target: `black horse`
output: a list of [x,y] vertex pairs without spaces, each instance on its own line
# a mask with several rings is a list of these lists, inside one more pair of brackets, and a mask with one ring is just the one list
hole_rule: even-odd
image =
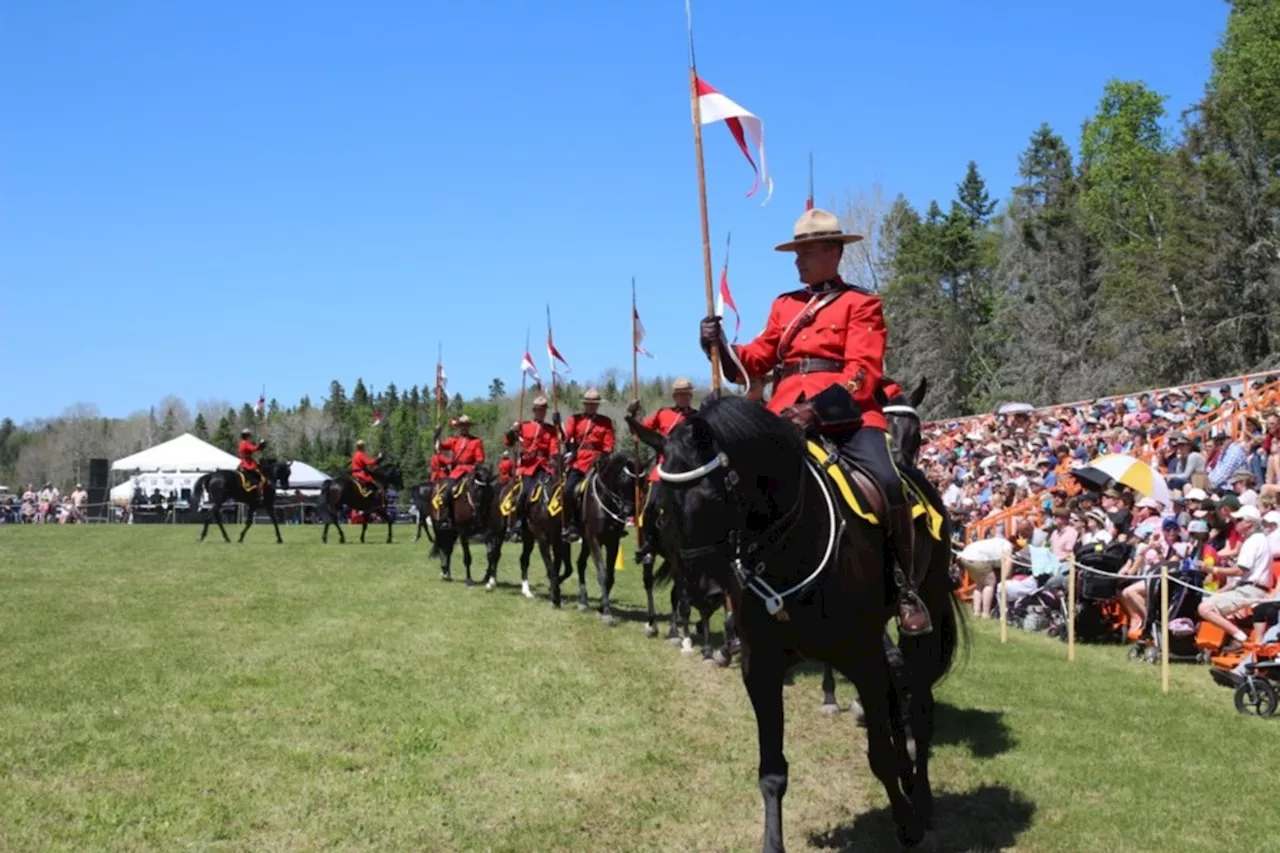
[[[483,581],[487,590],[491,591],[496,588],[498,567],[501,557],[502,547],[513,526],[521,482],[519,477],[505,483],[499,483],[495,492],[495,499],[491,501],[487,517],[484,521],[487,565]],[[522,594],[527,598],[534,598],[528,579],[528,562],[522,564]]]
[[599,459],[584,481],[585,489],[580,501],[583,535],[577,561],[579,584],[578,608],[584,611],[589,608],[585,571],[588,555],[594,563],[601,592],[600,610],[602,622],[607,625],[614,624],[610,596],[614,584],[616,560],[621,540],[626,532],[627,520],[635,511],[635,484],[639,475],[635,455],[626,451],[617,451]]
[[742,649],[742,677],[757,719],[759,747],[758,779],[765,806],[764,851],[782,852],[782,803],[789,775],[783,749],[783,686],[786,670],[800,658],[829,663],[855,683],[866,714],[869,764],[886,791],[900,842],[910,848],[928,841],[932,833],[933,801],[928,775],[934,707],[932,687],[948,670],[964,638],[949,574],[950,521],[932,488],[926,494],[942,517],[941,542],[931,538],[925,518],[918,522],[916,557],[927,570],[919,592],[933,616],[934,629],[926,635],[903,638],[901,645],[912,681],[910,718],[917,754],[911,759],[882,643],[885,626],[895,611],[883,529],[850,512],[809,458],[803,436],[793,425],[746,398],[729,397],[705,401],[700,410],[671,431],[662,447],[663,502],[684,568],[692,577],[707,576],[728,592]]
[[519,560],[522,576],[526,580],[532,551],[536,544],[547,571],[551,604],[557,608],[562,607],[561,584],[571,576],[570,550],[565,531],[563,497],[558,493],[564,481],[546,472],[540,472],[536,478],[534,487],[526,498],[525,520],[520,529],[521,549]]
[[[429,522],[432,512],[431,505],[435,490],[435,483],[428,482],[411,486],[409,492],[410,503],[417,509],[417,524],[415,530],[414,542],[418,542],[424,532],[432,545],[437,544]],[[433,553],[437,549],[433,548]]]
[[491,507],[494,501],[494,473],[487,463],[480,463],[475,468],[474,472],[466,477],[464,483],[442,484],[442,487],[461,489],[448,506],[436,507],[434,499],[431,504],[433,525],[436,531],[436,547],[441,565],[441,580],[451,581],[451,559],[455,544],[460,544],[466,576],[465,582],[468,587],[475,585],[471,573],[472,559],[468,540],[473,534],[485,529]]
[[274,505],[277,484],[281,489],[288,490],[291,465],[288,461],[264,460],[259,463],[259,473],[265,482],[261,487],[256,483],[247,489],[241,471],[223,469],[203,475],[194,483],[189,505],[198,509],[202,501],[202,494],[207,492],[211,505],[206,515],[199,541],[203,541],[206,537],[211,519],[216,522],[226,542],[231,542],[223,525],[221,515],[222,506],[228,499],[248,506],[246,523],[237,541],[243,543],[246,534],[253,523],[256,510],[261,507],[266,509],[273,525],[277,543],[283,542],[278,526]]
[[392,542],[393,521],[386,504],[386,490],[389,486],[402,491],[403,483],[399,467],[392,463],[383,463],[374,467],[369,473],[383,488],[377,489],[358,483],[347,474],[323,482],[318,509],[325,519],[321,542],[327,542],[327,533],[331,524],[337,528],[341,544],[346,544],[340,518],[343,507],[359,511],[362,515],[360,542],[364,543],[370,512],[376,512],[383,517],[387,525],[387,544]]

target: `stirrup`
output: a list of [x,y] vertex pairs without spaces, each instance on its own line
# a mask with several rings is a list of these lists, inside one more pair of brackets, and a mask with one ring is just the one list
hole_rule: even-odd
[[[931,633],[933,629],[931,616],[926,606],[916,591],[911,588],[906,588],[899,591],[896,617],[900,634],[907,636],[922,636]],[[905,610],[910,614],[905,620],[903,616]]]

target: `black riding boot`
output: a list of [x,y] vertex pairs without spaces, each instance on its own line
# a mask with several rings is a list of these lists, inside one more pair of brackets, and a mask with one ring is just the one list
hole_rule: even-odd
[[580,527],[577,516],[578,506],[578,501],[573,494],[576,487],[572,490],[566,485],[564,495],[564,511],[567,524],[566,537],[569,542],[578,541],[581,537]]
[[898,590],[897,618],[900,635],[909,636],[918,636],[930,633],[933,628],[929,612],[917,592],[917,580],[915,576],[914,547],[915,528],[911,504],[905,502],[889,508],[890,534],[894,550],[895,565],[893,577]]

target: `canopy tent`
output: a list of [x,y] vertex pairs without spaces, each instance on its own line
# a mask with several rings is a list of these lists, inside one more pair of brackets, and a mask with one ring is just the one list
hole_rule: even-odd
[[222,469],[233,469],[239,464],[236,457],[188,433],[113,462],[112,471],[131,472],[196,472],[200,473]]
[[289,482],[290,490],[299,489],[305,492],[318,491],[324,481],[332,478],[323,472],[301,461],[291,461],[290,466],[290,477]]

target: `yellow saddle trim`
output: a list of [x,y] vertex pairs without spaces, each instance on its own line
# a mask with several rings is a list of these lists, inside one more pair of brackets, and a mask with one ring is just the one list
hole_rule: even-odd
[[[839,464],[838,456],[830,454],[820,445],[812,441],[807,441],[807,448],[811,457],[826,474],[852,512],[872,525],[881,526],[881,522],[874,513],[862,505]],[[937,541],[941,541],[943,516],[931,504],[917,486],[909,478],[899,476],[908,499],[912,501],[912,518],[926,517],[929,533]]]
[[360,497],[366,498],[373,494],[374,489],[365,487],[359,480],[352,478],[352,482],[356,490]]
[[250,484],[246,475],[246,471],[238,467],[236,470],[241,482],[242,487],[245,492],[250,492],[258,489],[258,484]]
[[431,503],[433,509],[438,511],[443,508],[443,493],[438,489],[433,496]]
[[537,503],[540,499],[543,492],[543,483],[537,483],[530,495],[529,499],[530,503]]
[[518,508],[518,500],[522,484],[518,481],[511,484],[502,495],[499,506],[500,514],[506,518],[515,514]]
[[575,489],[575,496],[580,498],[584,495],[588,485],[592,478],[597,475],[593,472],[592,472],[582,479]]
[[806,441],[807,448],[811,457],[834,485],[846,504],[855,515],[862,518],[872,525],[880,526],[881,522],[873,512],[862,506],[840,466],[836,454],[830,454],[820,445],[813,441]]
[[563,510],[563,483],[558,483],[550,495],[547,505],[548,514],[553,517],[560,515]]
[[453,493],[453,497],[458,498],[462,496],[470,482],[471,475],[469,474],[459,480],[456,485]]

